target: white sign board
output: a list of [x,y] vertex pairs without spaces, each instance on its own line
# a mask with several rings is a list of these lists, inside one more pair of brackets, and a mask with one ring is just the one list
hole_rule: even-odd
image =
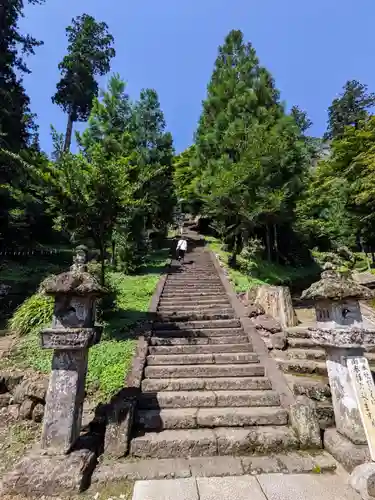
[[356,398],[358,407],[368,444],[371,458],[375,462],[375,386],[369,366],[368,361],[365,357],[347,357],[347,365],[350,377]]

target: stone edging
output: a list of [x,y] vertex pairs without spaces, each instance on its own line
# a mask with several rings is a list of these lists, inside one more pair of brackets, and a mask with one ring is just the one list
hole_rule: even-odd
[[141,390],[141,384],[148,351],[149,339],[151,335],[152,325],[165,284],[169,270],[171,266],[172,259],[168,259],[167,263],[161,276],[158,282],[154,293],[152,297],[148,311],[151,317],[141,328],[131,368],[125,378],[123,390],[112,400],[109,406],[107,414],[107,420],[104,449],[104,454],[109,457],[124,457],[128,452],[131,433],[134,421],[134,417],[137,407],[138,396]]
[[280,369],[275,360],[270,357],[266,346],[256,330],[250,319],[246,315],[246,311],[245,307],[238,298],[230,282],[219,263],[214,253],[209,249],[207,249],[224,288],[229,298],[236,315],[240,320],[243,328],[253,346],[254,350],[259,357],[261,363],[265,367],[266,373],[271,381],[273,389],[279,393],[282,407],[289,410],[290,406],[295,403],[296,400],[286,381],[283,373]]

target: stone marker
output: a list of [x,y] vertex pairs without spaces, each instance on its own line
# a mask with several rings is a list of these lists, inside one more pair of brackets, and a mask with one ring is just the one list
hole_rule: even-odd
[[45,293],[55,297],[55,303],[52,327],[41,331],[41,344],[43,349],[53,349],[52,369],[46,399],[41,444],[42,448],[53,448],[62,451],[68,451],[78,437],[80,432],[88,358],[88,351],[91,346],[99,341],[101,331],[99,327],[95,327],[95,299],[104,292],[93,276],[87,272],[86,259],[86,252],[84,247],[78,247],[74,263],[69,272],[47,278],[41,286]]
[[375,386],[369,366],[368,361],[365,357],[353,357],[347,359],[347,364],[361,419],[369,448],[371,459],[375,462]]
[[40,446],[30,451],[9,473],[4,476],[0,485],[0,494],[16,494],[40,496],[44,494],[76,493],[86,488],[97,460],[95,452],[85,448],[84,444],[74,447],[80,434],[89,348],[100,340],[101,329],[95,326],[95,299],[105,293],[94,277],[87,272],[86,259],[86,248],[78,247],[74,262],[69,272],[49,277],[42,283],[41,288],[46,294],[55,297],[55,302],[52,326],[41,332],[41,348],[53,349],[52,368],[46,398],[42,435]]

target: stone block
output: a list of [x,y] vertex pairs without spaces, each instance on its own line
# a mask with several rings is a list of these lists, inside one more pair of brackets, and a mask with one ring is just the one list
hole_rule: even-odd
[[77,494],[86,489],[89,485],[90,478],[93,470],[96,464],[96,457],[94,453],[88,450],[81,449],[68,455],[54,455],[46,453],[44,454],[34,452],[26,456],[17,464],[13,470],[5,475],[0,486],[0,498],[3,495],[21,495],[39,498],[43,495],[50,496]]
[[287,341],[287,337],[285,332],[278,332],[280,333],[276,333],[270,337],[270,340],[273,348],[276,349],[282,350],[286,347]]
[[266,314],[264,315],[258,316],[255,318],[253,318],[253,322],[256,328],[261,330],[265,330],[270,333],[276,333],[281,331],[282,329],[280,324],[277,320],[270,316]]
[[31,420],[32,418],[33,411],[35,407],[37,404],[36,402],[30,399],[25,399],[20,406],[19,411],[19,419],[22,420]]
[[263,285],[258,288],[257,293],[255,298],[255,302],[262,306],[265,310],[265,314],[277,319],[283,328],[296,326],[298,322],[293,306],[290,291],[288,287]]
[[300,442],[301,449],[312,448],[321,448],[322,446],[319,423],[314,402],[305,396],[298,396],[295,403],[290,408],[290,422],[292,427],[296,433]]
[[241,459],[236,457],[222,457],[218,456],[216,457],[210,457],[202,458],[198,457],[189,459],[190,470],[193,477],[216,477],[229,476],[242,475],[244,471],[242,466]]
[[325,429],[324,438],[324,447],[348,472],[352,472],[355,467],[371,460],[369,450],[367,445],[356,445],[339,433],[333,428]]
[[245,474],[257,475],[262,474],[277,473],[281,473],[286,472],[285,466],[275,457],[263,456],[256,456],[252,457],[242,457],[242,463]]
[[37,402],[45,403],[46,394],[48,387],[48,377],[42,376],[37,376],[29,378],[25,378],[20,384],[15,387],[14,392],[14,402],[18,404],[22,404],[25,399],[31,399]]
[[122,462],[118,461],[109,465],[105,464],[99,465],[93,474],[92,480],[92,484],[105,484],[111,481],[124,480],[143,480],[183,478],[191,477],[190,464],[190,460],[178,459],[157,459],[143,460],[135,462]]
[[358,466],[352,471],[350,478],[350,484],[356,492],[357,491],[361,496],[362,500],[375,500],[375,465],[372,461],[371,463],[365,463]]
[[135,406],[135,400],[118,400],[113,405],[109,405],[106,416],[107,418],[107,422],[105,434],[104,451],[105,455],[113,457],[120,457],[125,456],[128,451],[131,429],[133,422]]
[[7,392],[9,393],[0,394],[0,408],[5,407],[10,405],[13,398],[12,397],[11,393]]
[[40,403],[37,403],[34,408],[32,412],[32,420],[38,423],[41,422],[42,422],[44,414],[44,405]]
[[252,318],[255,317],[266,314],[265,313],[264,309],[261,305],[254,303],[256,304],[248,305],[245,308],[245,313],[246,317]]
[[9,392],[13,394],[14,389],[21,383],[25,376],[24,372],[17,370],[5,371],[0,372],[0,393]]

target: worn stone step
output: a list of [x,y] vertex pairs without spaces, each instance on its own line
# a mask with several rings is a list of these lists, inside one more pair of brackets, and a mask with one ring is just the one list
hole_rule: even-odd
[[164,336],[160,337],[156,336],[151,338],[150,341],[151,345],[158,346],[193,345],[213,345],[226,344],[224,345],[233,344],[242,344],[244,345],[249,343],[248,337],[244,335],[241,336],[238,335],[234,336],[212,337],[192,337],[188,336],[184,337],[172,337]]
[[212,310],[216,311],[227,310],[231,307],[229,301],[221,301],[223,302],[205,303],[202,304],[198,302],[189,302],[182,304],[178,304],[174,303],[172,304],[168,304],[161,302],[157,309],[158,313],[164,314],[165,313],[169,314],[175,312],[182,312],[194,310],[195,311],[207,311]]
[[320,349],[297,349],[289,349],[285,351],[288,359],[293,360],[326,360],[326,354],[324,350]]
[[293,360],[283,360],[277,359],[278,364],[283,372],[286,373],[312,374],[327,375],[326,362],[322,361]]
[[158,336],[163,337],[219,337],[230,336],[232,337],[237,335],[244,336],[244,330],[241,328],[234,328],[206,329],[190,329],[186,330],[179,328],[180,329],[172,330],[168,329],[162,330],[160,329],[156,330]]
[[331,401],[327,400],[328,401],[319,401],[315,402],[317,415],[319,420],[320,428],[325,430],[326,429],[335,426],[335,418],[334,413],[333,406]]
[[330,400],[331,396],[331,392],[330,387],[328,383],[328,379],[322,378],[317,380],[314,378],[305,377],[301,376],[296,376],[298,377],[293,377],[293,392],[296,396],[303,395],[308,397],[316,401],[325,401]]
[[266,377],[228,377],[226,378],[209,378],[155,379],[144,379],[142,382],[142,391],[145,392],[172,391],[201,391],[199,390],[218,391],[222,390],[227,391],[237,391],[262,390],[266,391],[272,389],[271,381]]
[[308,338],[288,337],[288,345],[290,348],[305,349],[313,349],[317,347],[317,343],[313,342],[311,338]]
[[195,298],[187,297],[183,297],[178,299],[174,298],[161,298],[159,303],[159,307],[162,306],[170,306],[168,305],[177,306],[197,305],[218,304],[230,304],[229,299],[224,296],[222,297],[213,297],[205,298],[199,297]]
[[[194,292],[198,292],[198,289],[184,288],[185,287],[171,288],[168,287],[164,289],[163,297],[188,297],[192,296],[199,297],[203,295],[194,295]],[[217,288],[213,289],[209,288],[201,288],[200,290],[206,293],[206,295],[213,296],[211,295],[222,296],[227,296],[223,288],[219,289]]]
[[[327,473],[332,474],[337,468],[338,463],[331,455],[324,451],[315,450],[311,453],[298,451],[287,451],[283,453],[273,453],[269,456],[257,455],[238,457],[221,456],[182,458],[131,460],[117,461],[115,467],[110,463],[102,463],[95,469],[92,479],[92,484],[108,484],[109,481],[140,480],[171,479],[191,477],[209,477],[213,478],[222,477],[223,484],[227,484],[226,476],[233,476],[269,474],[275,473],[290,474]],[[255,497],[246,495],[241,497],[253,500]],[[233,479],[233,485],[237,481],[237,477]]]
[[178,321],[183,322],[189,321],[212,320],[229,319],[234,318],[234,313],[233,309],[221,309],[203,310],[197,309],[199,310],[181,311],[177,313],[173,312],[168,313],[166,312],[159,312],[157,313],[159,321],[172,322]]
[[198,272],[193,275],[189,274],[185,274],[170,276],[166,279],[166,284],[169,284],[177,282],[182,282],[195,285],[198,279],[199,280],[206,283],[210,283],[221,284],[221,281],[217,274],[205,275]]
[[293,327],[289,327],[285,329],[285,331],[288,337],[293,338],[310,338],[311,336],[311,331],[308,330],[308,327],[300,326],[297,326]]
[[225,407],[221,408],[192,408],[174,409],[140,410],[137,412],[136,419],[138,426],[147,430],[176,429],[185,429],[225,427],[272,426],[286,425],[288,420],[288,414],[286,410],[276,407],[232,408]]
[[182,322],[176,325],[172,322],[167,323],[155,321],[152,326],[153,330],[180,330],[203,329],[214,329],[237,328],[241,328],[241,323],[239,319],[231,318],[233,319],[194,321]]
[[224,290],[220,291],[209,291],[202,290],[190,291],[179,293],[174,292],[176,291],[169,291],[164,288],[161,298],[173,298],[177,297],[186,298],[204,298],[227,297],[227,295]]
[[223,344],[213,345],[209,344],[205,345],[188,345],[166,346],[149,346],[149,354],[154,355],[198,354],[204,354],[244,352],[252,352],[253,350],[252,346],[249,342],[248,344]]
[[215,364],[232,364],[255,363],[259,363],[259,359],[258,355],[252,352],[240,352],[236,353],[226,353],[192,354],[178,354],[156,355],[151,355],[147,356],[147,366],[158,365],[192,365]]
[[222,284],[218,282],[201,281],[197,278],[196,282],[176,281],[171,282],[167,281],[164,286],[164,290],[182,290],[191,291],[202,290],[209,291],[207,290],[217,291],[224,290]]
[[140,409],[179,408],[200,408],[207,407],[211,408],[220,407],[272,407],[280,405],[280,398],[277,392],[270,390],[263,391],[255,390],[244,390],[230,391],[222,390],[216,391],[201,390],[197,391],[162,391],[154,393],[149,392],[141,394],[138,401],[138,405]]
[[299,444],[295,434],[290,427],[282,426],[258,426],[260,427],[242,428],[195,429],[185,430],[169,430],[153,433],[147,433],[134,438],[130,445],[130,452],[132,456],[142,458],[169,458],[192,457],[205,457],[218,455],[229,456],[251,455],[255,453],[274,453],[285,450],[297,449]]
[[146,366],[145,371],[145,378],[173,378],[202,377],[206,378],[211,377],[233,377],[237,376],[241,377],[264,376],[265,371],[263,366],[254,362],[253,364],[249,364],[201,365],[170,365]]

